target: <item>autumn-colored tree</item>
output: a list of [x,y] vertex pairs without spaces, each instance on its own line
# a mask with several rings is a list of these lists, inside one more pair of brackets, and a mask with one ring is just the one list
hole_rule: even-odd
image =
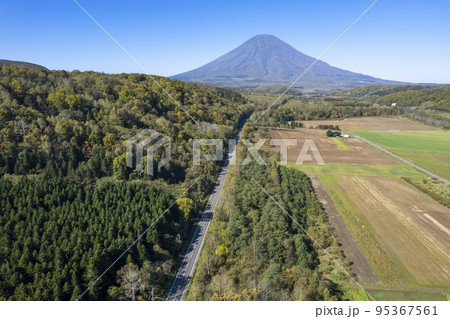
[[191,212],[194,207],[194,202],[192,199],[188,198],[180,198],[177,200],[177,204],[178,208],[184,215],[185,220],[188,220]]
[[109,133],[103,138],[103,142],[106,148],[107,147],[110,151],[116,145],[117,141],[117,135],[113,133]]
[[113,163],[113,169],[114,175],[122,179],[126,179],[128,176],[127,172],[126,159],[126,153],[123,153],[123,154],[119,156],[114,158]]
[[215,253],[217,256],[222,257],[227,257],[229,253],[229,251],[227,247],[223,245],[219,245],[216,250]]
[[55,109],[64,108],[77,109],[81,104],[81,97],[73,92],[73,90],[67,87],[59,87],[53,92],[49,94],[47,100]]
[[76,137],[74,135],[70,140],[70,142],[73,146],[78,147],[79,145],[78,146],[78,141]]

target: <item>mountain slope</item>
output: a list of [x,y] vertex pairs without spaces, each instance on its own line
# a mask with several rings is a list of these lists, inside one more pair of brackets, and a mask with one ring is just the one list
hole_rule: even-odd
[[33,68],[33,67],[46,69],[46,68],[40,65],[32,63],[19,61],[7,60],[1,60],[0,58],[0,66],[5,65],[23,66],[29,68]]
[[[173,76],[177,79],[190,82],[204,82],[215,85],[236,88],[254,88],[265,85],[290,85],[313,63],[315,59],[300,52],[274,36],[270,35],[257,35],[230,52],[203,66],[193,70]],[[294,86],[304,90],[324,91],[348,88],[374,84],[391,84],[400,83],[379,79],[365,75],[351,72],[334,67],[322,61],[318,61]]]

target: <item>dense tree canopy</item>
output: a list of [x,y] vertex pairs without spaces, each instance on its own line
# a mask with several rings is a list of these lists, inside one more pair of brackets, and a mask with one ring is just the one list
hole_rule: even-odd
[[[239,121],[246,111],[245,98],[231,91],[156,77],[161,87],[172,96],[176,103],[148,76],[139,74],[125,74],[115,75],[90,72],[67,72],[3,65],[0,69],[0,283],[0,300],[62,300],[77,299],[91,284],[96,283],[82,298],[92,300],[149,298],[151,285],[156,298],[163,298],[173,277],[182,248],[182,239],[186,239],[194,222],[192,217],[194,202],[201,208],[216,177],[220,162],[203,162],[198,166],[192,166],[192,138],[227,138],[232,136]],[[172,156],[170,163],[151,175],[140,174],[133,168],[127,167],[125,148],[125,141],[143,129],[155,130],[171,138]],[[100,280],[94,282],[146,228],[146,234]],[[199,176],[201,181],[186,193],[180,203],[165,211],[180,194]],[[164,155],[162,150],[155,154],[154,162]]]
[[[214,217],[188,298],[200,300],[335,300],[341,297],[337,282],[347,279],[344,273],[328,256],[324,255],[321,247],[326,249],[342,264],[346,264],[343,257],[332,234],[321,206],[316,198],[309,180],[306,175],[297,170],[278,166],[269,159],[269,165],[265,166],[257,165],[255,161],[247,166],[235,167],[228,178],[232,183],[225,194],[224,205],[216,209]],[[254,179],[281,203],[293,220],[252,180]],[[312,236],[305,235],[304,229]]]

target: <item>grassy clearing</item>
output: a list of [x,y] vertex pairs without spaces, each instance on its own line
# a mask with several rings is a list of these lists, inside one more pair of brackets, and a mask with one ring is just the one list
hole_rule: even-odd
[[392,149],[392,153],[393,152],[404,158],[409,160],[426,169],[432,172],[445,179],[450,180],[450,153],[443,153],[423,151],[411,150],[396,149]]
[[352,146],[346,143],[343,139],[339,138],[328,138],[328,140],[329,140],[335,144],[340,150],[351,151],[355,151],[356,149]]
[[450,224],[450,210],[440,205],[429,197],[397,178],[387,177],[343,176],[337,181],[340,187],[350,199],[352,204],[361,214],[367,222],[371,232],[389,257],[396,266],[405,282],[412,287],[449,287],[448,266],[450,262],[448,235],[446,229]]
[[358,135],[369,140],[406,159],[411,161],[424,168],[446,179],[450,179],[450,131],[434,130],[436,131],[404,131],[394,132],[390,131],[374,132],[354,132]]
[[388,176],[407,177],[422,178],[427,176],[408,165],[380,165],[356,164],[328,163],[324,165],[319,165],[315,163],[304,163],[301,165],[296,165],[290,162],[288,165],[295,167],[307,173],[311,173],[317,175],[341,175],[364,176]]
[[[389,287],[446,287],[441,275],[441,267],[445,262],[435,250],[443,246],[442,239],[435,230],[423,225],[411,209],[432,214],[434,218],[445,225],[445,219],[438,204],[401,180],[400,177],[413,176],[412,180],[423,180],[428,177],[408,166],[364,165],[338,164],[321,166],[310,164],[295,167],[306,172],[316,174],[319,178],[329,194],[337,208],[351,229],[356,239],[382,282]],[[396,242],[403,242],[405,246],[399,250]],[[353,180],[363,182],[362,186],[357,184]],[[428,260],[429,262],[413,262],[417,260]],[[408,219],[408,225],[402,225]],[[432,242],[431,247],[426,246]]]

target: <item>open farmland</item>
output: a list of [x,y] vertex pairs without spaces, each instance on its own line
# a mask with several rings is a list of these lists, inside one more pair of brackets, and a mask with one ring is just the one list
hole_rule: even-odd
[[384,249],[408,285],[417,286],[450,287],[450,209],[444,207],[425,195],[396,179],[380,177],[343,176],[338,179],[338,188],[335,195],[339,197],[346,196],[351,201],[342,203],[352,203],[347,209],[355,209],[360,212],[364,222]]
[[399,163],[389,156],[378,151],[374,148],[355,138],[341,139],[327,138],[322,131],[309,131],[305,130],[297,131],[274,131],[269,132],[272,139],[281,139],[285,140],[290,139],[297,139],[297,146],[288,146],[288,162],[292,163],[296,162],[301,149],[306,139],[312,139],[317,147],[326,164],[327,163],[342,163],[365,164],[373,164],[398,165]]
[[[393,299],[392,291],[402,291],[402,299],[410,300],[441,299],[450,292],[450,209],[442,204],[448,191],[448,185],[435,185],[434,180],[412,167],[401,162],[360,140],[352,138],[326,138],[324,130],[308,129],[319,124],[339,125],[343,131],[358,131],[361,136],[445,178],[450,161],[450,133],[406,120],[395,118],[370,118],[336,121],[307,121],[304,128],[291,131],[274,130],[269,133],[271,138],[288,139],[296,138],[298,146],[288,146],[288,164],[309,174],[311,179],[317,179],[315,183],[316,192],[322,192],[321,197],[333,201],[331,206],[327,200],[322,201],[344,253],[353,264],[352,258],[358,255],[358,250],[352,244],[352,239],[344,235],[345,229],[349,229],[380,281],[376,283],[366,279],[370,271],[367,264],[357,263],[351,268],[355,275],[381,299]],[[314,161],[294,165],[305,139],[313,139],[326,164],[318,166]],[[347,225],[338,222],[340,217],[332,214],[335,207]]]
[[379,279],[370,263],[352,233],[351,229],[337,209],[334,203],[325,189],[322,184],[314,174],[308,174],[316,194],[326,213],[334,234],[340,245],[342,251],[350,263],[350,269],[358,281],[365,284],[374,284],[379,283]]
[[[356,239],[384,285],[391,287],[431,287],[450,288],[450,257],[449,253],[450,233],[450,210],[400,179],[398,175],[411,176],[418,176],[419,172],[408,166],[396,166],[401,169],[395,177],[387,173],[394,167],[386,165],[386,170],[382,170],[381,165],[361,165],[329,164],[322,166],[308,164],[296,167],[303,171],[316,174],[333,201],[336,207],[351,229]],[[338,170],[332,169],[339,166],[344,166]],[[375,169],[370,171],[371,166]]]
[[358,135],[408,160],[440,176],[445,179],[450,180],[450,132],[439,130],[433,131],[397,131],[393,132],[388,131],[378,132],[357,132]]
[[338,125],[342,130],[349,131],[383,131],[396,130],[405,131],[403,130],[412,131],[421,131],[436,130],[436,128],[415,122],[402,118],[374,117],[366,117],[362,118],[353,118],[330,120],[325,120],[303,121],[305,127],[308,128],[311,126],[315,127],[319,125]]

